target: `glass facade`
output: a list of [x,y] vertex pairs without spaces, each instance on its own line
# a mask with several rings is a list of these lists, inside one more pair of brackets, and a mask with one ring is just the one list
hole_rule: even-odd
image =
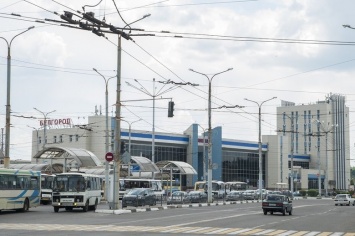
[[[164,161],[181,161],[186,162],[187,151],[186,147],[182,147],[174,146],[175,145],[168,146],[168,144],[163,145],[159,145],[155,144],[155,156],[154,160],[155,162]],[[131,155],[134,156],[143,156],[151,160],[152,160],[152,145],[146,144],[141,144],[133,143],[135,144],[131,144]],[[127,143],[129,142],[125,140],[126,144]]]
[[[222,181],[226,182],[231,181],[240,181],[248,183],[248,185],[254,187],[258,187],[259,173],[259,152],[233,151],[223,150],[222,165]],[[265,180],[265,156],[263,152],[262,159],[263,157],[262,166],[262,179]]]

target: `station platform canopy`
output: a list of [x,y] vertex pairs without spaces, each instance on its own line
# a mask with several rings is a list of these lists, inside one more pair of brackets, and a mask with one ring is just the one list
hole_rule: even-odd
[[37,153],[33,158],[35,159],[58,160],[63,160],[65,166],[67,162],[72,165],[76,165],[78,167],[86,167],[101,166],[103,165],[99,158],[98,158],[91,152],[85,149],[78,148],[60,147],[48,147],[43,150]]
[[[11,164],[9,165],[9,169],[31,170],[35,171],[39,171],[42,173],[52,174],[63,173],[63,165],[58,163],[56,163],[51,166],[50,164]],[[0,165],[0,167],[3,167],[3,165]]]
[[197,174],[196,170],[189,164],[185,162],[179,161],[159,161],[161,162],[157,162],[156,164],[158,168],[164,170],[168,170],[173,169],[175,173],[176,172],[177,172],[182,175],[193,175]]

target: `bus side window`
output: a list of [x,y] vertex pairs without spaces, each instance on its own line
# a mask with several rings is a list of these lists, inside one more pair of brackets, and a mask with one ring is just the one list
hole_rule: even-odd
[[91,190],[91,178],[89,178],[87,182],[87,189],[90,190]]

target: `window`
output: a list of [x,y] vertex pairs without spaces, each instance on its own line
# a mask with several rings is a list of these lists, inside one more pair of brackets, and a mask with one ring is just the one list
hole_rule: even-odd
[[69,142],[72,142],[73,140],[73,135],[69,135]]
[[54,136],[54,143],[57,143],[57,136]]
[[38,137],[38,143],[41,144],[42,143],[41,138],[42,137]]
[[75,135],[75,141],[77,142],[79,139],[79,135]]
[[62,143],[63,141],[63,136],[61,134],[59,137],[59,142]]

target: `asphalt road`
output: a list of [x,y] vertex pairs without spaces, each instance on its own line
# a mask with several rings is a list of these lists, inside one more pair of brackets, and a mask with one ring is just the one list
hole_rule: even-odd
[[[334,206],[333,201],[324,199],[301,199],[293,201],[294,208],[293,215],[284,216],[279,213],[264,215],[261,209],[261,203],[257,202],[251,203],[224,205],[180,208],[121,214],[113,214],[89,212],[83,213],[80,209],[68,212],[62,209],[59,213],[54,213],[52,206],[40,206],[25,213],[5,212],[0,213],[0,235],[8,236],[17,235],[65,235],[86,236],[101,235],[105,236],[118,235],[205,235],[291,235],[305,235],[309,236],[314,235],[355,235],[355,206]],[[109,209],[107,204],[100,204],[99,209]]]

